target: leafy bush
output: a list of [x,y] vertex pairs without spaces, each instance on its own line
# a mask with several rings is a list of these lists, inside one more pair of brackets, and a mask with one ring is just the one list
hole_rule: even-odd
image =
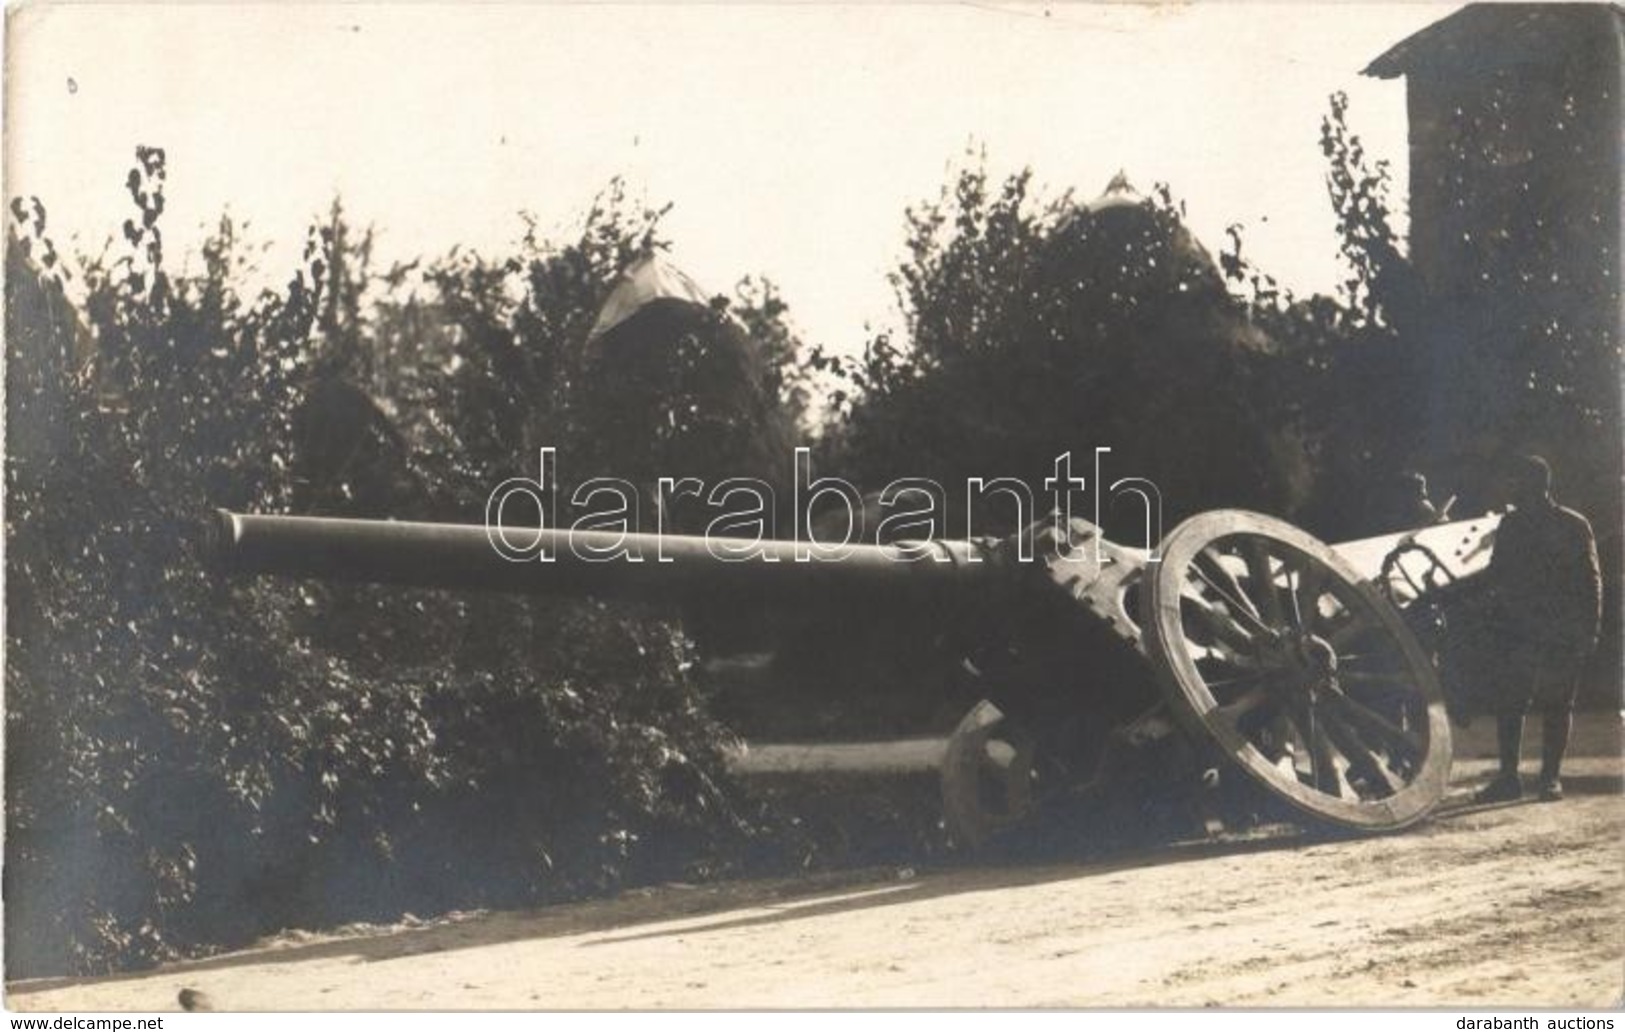
[[[546,350],[590,317],[614,261],[649,245],[620,210],[593,213],[580,241],[499,266],[454,256],[433,267],[423,294],[406,291],[401,270],[374,276],[365,244],[334,209],[285,287],[246,301],[236,287],[243,261],[237,228],[223,220],[194,276],[172,276],[162,253],[164,153],[144,148],[128,182],[137,213],[124,227],[125,252],[110,264],[86,262],[79,282],[66,278],[38,201],[18,202],[7,257],[8,492],[7,947],[10,975],[103,971],[237,942],[279,927],[459,907],[533,902],[706,869],[741,827],[716,779],[727,734],[706,715],[687,640],[665,614],[602,606],[221,578],[200,563],[198,524],[211,507],[375,512],[393,507],[465,518],[480,486],[510,473],[560,410]],[[513,269],[527,282],[516,303],[496,283]],[[528,378],[514,378],[507,363],[531,364]]]

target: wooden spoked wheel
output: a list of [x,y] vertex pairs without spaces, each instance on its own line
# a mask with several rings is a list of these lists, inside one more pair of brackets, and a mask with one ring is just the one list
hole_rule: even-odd
[[959,846],[972,849],[985,845],[1003,831],[1022,822],[1034,808],[1034,741],[992,703],[982,700],[967,713],[949,739],[944,754],[941,783],[945,819],[950,833]]
[[1164,539],[1161,558],[1149,571],[1143,618],[1148,653],[1176,714],[1192,734],[1210,739],[1262,788],[1308,815],[1344,828],[1368,831],[1396,830],[1425,816],[1444,794],[1451,761],[1450,727],[1436,671],[1401,616],[1324,543],[1280,520],[1249,512],[1222,509],[1188,519]]

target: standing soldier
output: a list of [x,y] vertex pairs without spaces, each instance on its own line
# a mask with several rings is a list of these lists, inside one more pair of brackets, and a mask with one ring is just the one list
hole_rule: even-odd
[[1511,801],[1522,797],[1519,769],[1524,715],[1533,706],[1544,714],[1539,794],[1543,802],[1562,799],[1560,771],[1569,736],[1579,674],[1596,643],[1600,624],[1601,576],[1592,530],[1585,517],[1556,503],[1551,494],[1551,469],[1542,458],[1530,456],[1517,459],[1509,471],[1508,487],[1513,509],[1501,520],[1487,574],[1490,617],[1507,648],[1504,676],[1496,695],[1499,774],[1476,796],[1479,802]]
[[1430,498],[1426,479],[1423,474],[1413,471],[1405,471],[1396,478],[1392,485],[1390,510],[1383,528],[1384,532],[1413,530],[1440,522],[1441,514]]

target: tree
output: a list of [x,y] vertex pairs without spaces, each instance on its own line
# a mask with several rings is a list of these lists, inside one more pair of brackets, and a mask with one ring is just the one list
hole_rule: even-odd
[[[994,192],[981,165],[963,168],[941,199],[908,212],[909,255],[894,277],[909,336],[904,346],[878,337],[857,367],[841,364],[855,399],[831,431],[831,466],[872,485],[900,476],[930,476],[959,490],[968,477],[1016,476],[1042,499],[1057,456],[1070,449],[1079,469],[1091,468],[1094,448],[1111,448],[1106,477],[1143,476],[1161,487],[1166,520],[1227,504],[1290,513],[1307,487],[1292,441],[1264,418],[1259,385],[1270,347],[1228,295],[1213,261],[1189,233],[1167,191],[1141,198],[1123,180],[1090,206],[1066,197],[1041,205],[1029,196],[1031,173],[1012,175]],[[1138,538],[1144,533],[1142,512],[1102,505],[1109,526]]]

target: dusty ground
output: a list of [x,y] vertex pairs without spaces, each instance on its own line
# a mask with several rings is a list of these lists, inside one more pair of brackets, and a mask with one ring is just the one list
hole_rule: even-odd
[[1176,846],[1102,862],[851,873],[811,880],[650,889],[609,901],[530,912],[480,915],[365,934],[287,937],[264,948],[121,979],[11,985],[6,1001],[13,1010],[174,1010],[180,987],[202,989],[220,1009],[401,1009],[1181,1006],[1618,1006],[1625,981],[1625,827],[1618,724],[1605,717],[1580,734],[1565,803],[1472,807],[1465,796],[1489,773],[1483,734],[1459,744],[1455,787],[1438,816],[1422,826],[1392,837],[1327,841],[1286,838]]

